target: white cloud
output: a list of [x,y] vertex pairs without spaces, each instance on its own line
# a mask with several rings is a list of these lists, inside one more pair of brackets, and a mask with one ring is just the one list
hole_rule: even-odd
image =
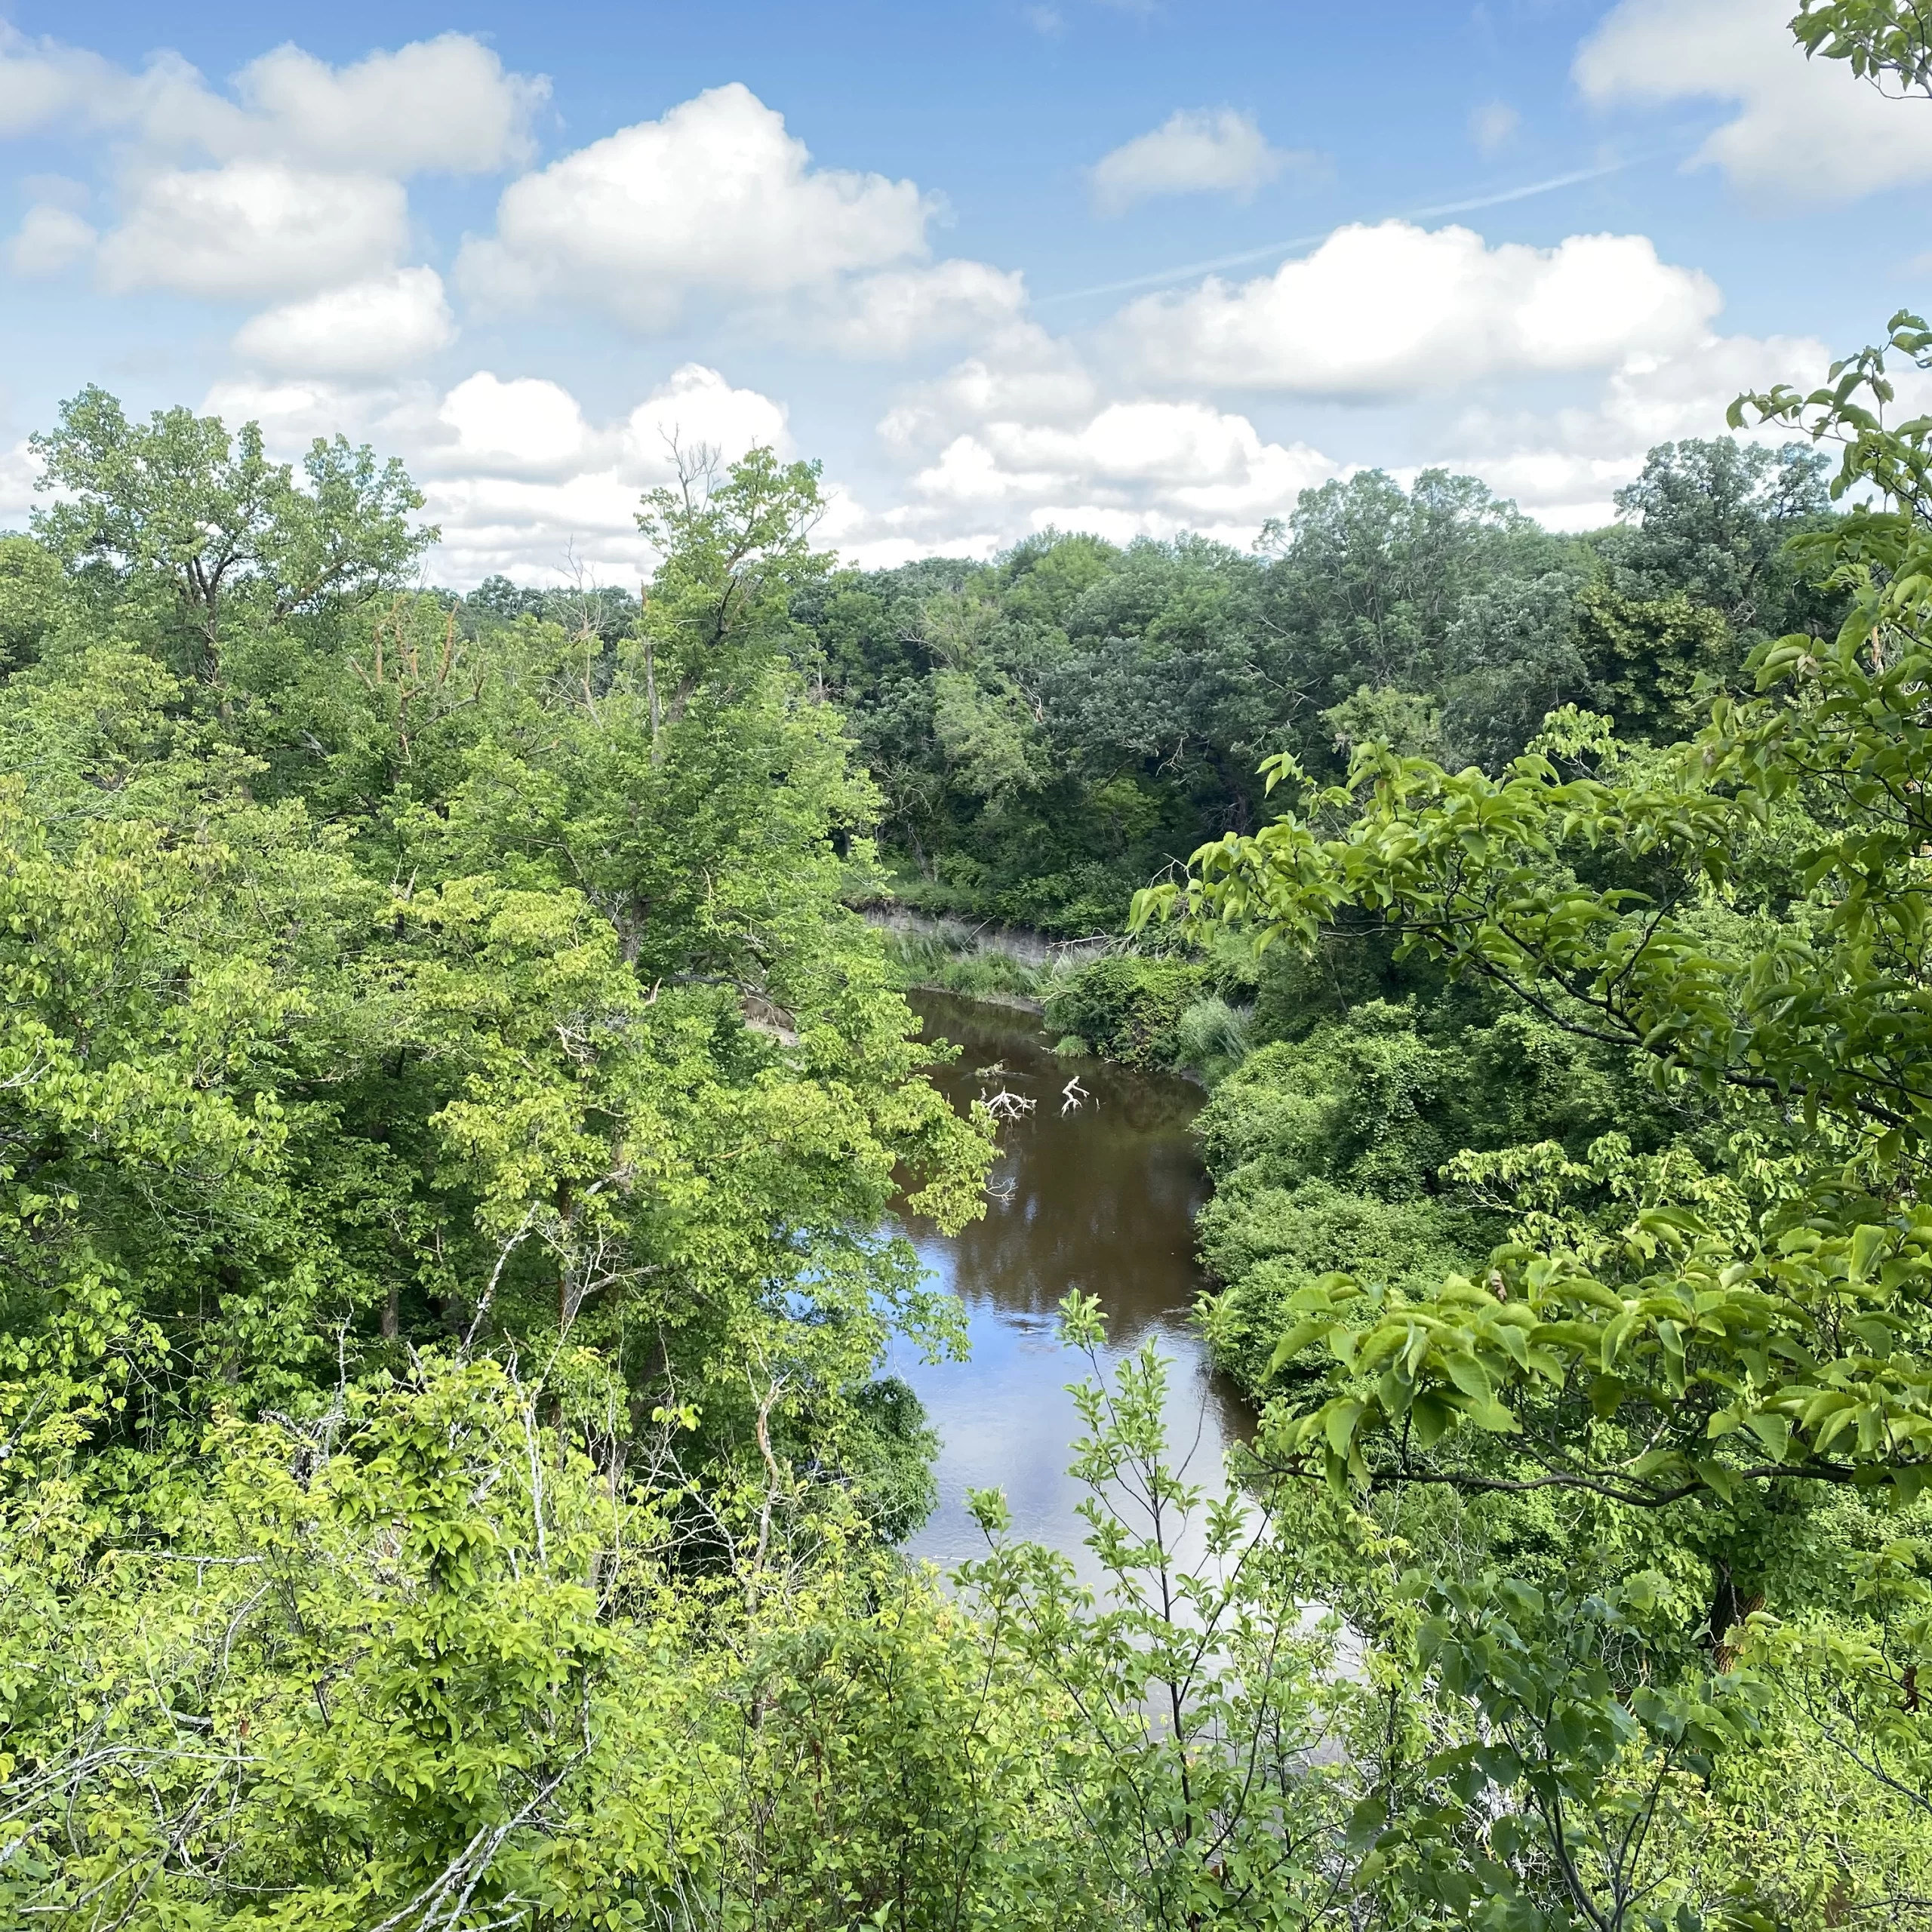
[[705,444],[724,462],[732,462],[755,445],[769,445],[787,460],[795,454],[783,405],[756,391],[734,388],[718,371],[697,363],[680,367],[626,417],[622,432],[621,473],[649,485],[672,481],[676,470],[675,450]]
[[1520,128],[1520,115],[1514,107],[1501,100],[1492,100],[1474,109],[1470,116],[1470,136],[1478,149],[1486,155],[1496,154],[1509,144]]
[[995,420],[955,438],[908,483],[908,503],[875,518],[878,534],[912,537],[932,547],[985,551],[1049,526],[1096,531],[1119,542],[1190,529],[1240,544],[1247,542],[1265,518],[1290,512],[1300,491],[1336,474],[1337,466],[1303,442],[1285,445],[1263,440],[1249,420],[1195,402],[1114,401],[1073,426]]
[[490,371],[478,371],[455,386],[444,399],[438,414],[455,433],[455,444],[442,461],[492,475],[556,475],[581,464],[590,451],[592,435],[576,399],[556,383],[527,377],[504,381]]
[[46,38],[35,41],[0,24],[0,137],[63,127],[82,134],[122,134],[159,155],[199,152],[219,162],[256,157],[401,177],[421,170],[488,172],[528,158],[531,115],[549,94],[547,80],[505,72],[496,54],[471,37],[451,32],[334,69],[289,44],[259,58],[235,77],[238,103],[215,91],[195,68],[173,53],[157,54],[140,73],[133,73],[92,52]]
[[[109,155],[118,220],[99,242],[101,285],[114,292],[159,286],[210,297],[294,295],[364,281],[393,266],[408,237],[404,178],[422,171],[487,172],[528,159],[532,116],[549,93],[546,80],[506,72],[496,54],[469,36],[450,33],[334,68],[290,44],[267,53],[235,75],[232,96],[218,91],[178,54],[157,54],[139,73],[50,38],[33,41],[0,24],[0,138],[47,131],[118,138]],[[14,261],[23,272],[49,272],[86,253],[94,238],[63,198],[46,194],[14,243]],[[316,367],[372,367],[367,344]],[[410,344],[425,339],[420,303]]]
[[10,259],[15,270],[25,276],[55,275],[87,257],[99,238],[93,226],[76,214],[63,207],[41,203],[29,208],[10,246]]
[[[142,84],[97,54],[46,38],[32,42],[8,23],[0,23],[0,137],[14,138],[66,122],[86,132],[123,124],[132,112],[131,100]],[[150,65],[152,86],[195,71],[176,57],[162,56]]]
[[431,565],[438,580],[465,586],[501,569],[528,581],[555,582],[572,558],[608,583],[635,583],[654,561],[634,521],[642,491],[675,478],[675,445],[688,451],[703,443],[728,464],[756,443],[772,444],[786,457],[794,454],[782,407],[757,392],[734,388],[715,369],[684,365],[621,420],[599,429],[587,423],[576,400],[555,383],[474,376],[450,392],[441,414],[459,430],[459,442],[424,466],[427,513],[441,525],[445,537]]
[[448,346],[457,333],[439,275],[428,266],[401,269],[267,310],[251,318],[233,339],[235,349],[257,366],[324,375],[365,377],[390,374]]
[[782,116],[734,82],[703,93],[656,120],[628,127],[511,184],[501,196],[495,238],[466,244],[457,266],[461,283],[478,300],[516,306],[551,298],[602,306],[629,325],[648,329],[669,326],[693,291],[763,298],[829,284],[841,274],[881,267],[921,253],[932,205],[912,182],[811,167],[805,145],[786,133]]
[[957,364],[940,379],[913,387],[889,411],[878,427],[888,445],[901,454],[940,447],[961,432],[988,420],[1008,420],[1070,425],[1090,419],[1103,404],[1100,382],[1069,343],[1032,323],[1021,321],[1001,331],[980,352]]
[[1799,204],[1835,202],[1932,177],[1932,114],[1922,103],[1888,102],[1838,60],[1805,58],[1788,29],[1791,0],[1623,0],[1578,51],[1574,74],[1585,96],[1596,103],[1661,104],[1708,98],[1737,103],[1737,112],[1702,143],[1693,164],[1715,165],[1736,185],[1758,198]]
[[851,281],[834,297],[832,312],[822,332],[829,344],[845,355],[863,359],[897,359],[934,343],[990,331],[1017,316],[1026,300],[1023,273],[1002,271],[981,262],[953,259],[925,268],[882,271]]
[[40,460],[23,439],[8,448],[0,447],[0,531],[17,531],[26,528],[31,511],[38,500],[35,485],[42,471]]
[[555,583],[573,558],[606,583],[634,583],[654,560],[634,521],[642,491],[675,478],[675,446],[706,445],[728,464],[756,443],[771,444],[787,460],[795,454],[782,405],[755,391],[735,387],[717,371],[693,363],[680,368],[626,413],[601,423],[590,420],[569,390],[551,380],[478,371],[444,392],[420,380],[346,387],[325,380],[266,381],[248,377],[217,385],[202,406],[231,424],[260,420],[270,448],[285,457],[298,455],[313,438],[341,433],[401,457],[425,492],[425,519],[441,527],[443,540],[427,565],[433,580],[463,589],[498,571],[531,583]]
[[1337,466],[1306,444],[1269,441],[1244,416],[1223,412],[1198,400],[1165,401],[1109,395],[1102,378],[1065,343],[1029,322],[1014,325],[939,380],[915,387],[880,423],[881,438],[904,477],[900,503],[871,515],[847,506],[838,525],[841,546],[869,562],[896,561],[923,549],[983,554],[1048,526],[1095,531],[1119,540],[1189,529],[1244,545],[1266,518],[1291,511],[1299,491],[1336,473]]
[[495,52],[469,35],[449,32],[390,51],[377,51],[346,68],[334,69],[291,44],[278,48],[246,66],[236,78],[237,89],[252,110],[259,135],[278,152],[352,168],[404,176],[421,170],[482,174],[527,161],[533,150],[530,119],[550,91],[547,78],[506,73]]
[[1154,196],[1220,191],[1245,198],[1291,168],[1306,168],[1313,162],[1311,155],[1272,147],[1251,116],[1225,106],[1216,110],[1178,110],[1158,128],[1129,140],[1100,158],[1090,172],[1090,184],[1096,206],[1103,214],[1119,214],[1139,200]]
[[1212,277],[1189,295],[1142,298],[1123,312],[1118,331],[1132,363],[1153,380],[1171,383],[1364,397],[1444,389],[1497,373],[1577,370],[1614,365],[1636,351],[1666,354],[1699,340],[1721,300],[1715,287],[1701,273],[1663,264],[1644,236],[1577,235],[1549,250],[1510,243],[1490,248],[1475,232],[1455,226],[1432,231],[1393,220],[1338,229],[1310,256],[1285,263],[1275,274],[1235,287]]
[[[1614,515],[1614,491],[1638,475],[1649,449],[1660,442],[1722,435],[1725,409],[1738,393],[1786,382],[1810,386],[1831,359],[1823,343],[1809,338],[1712,336],[1684,352],[1668,357],[1635,355],[1610,374],[1595,400],[1545,411],[1471,409],[1461,413],[1442,438],[1442,460],[1474,473],[1552,527],[1577,529],[1600,526]],[[1759,433],[1774,444],[1790,439],[1788,429]]]
[[158,285],[208,297],[249,297],[321,288],[363,277],[391,263],[407,240],[406,201],[401,184],[375,176],[325,174],[272,162],[238,162],[216,170],[165,170],[136,183],[124,223],[102,241],[99,257],[103,282],[114,292]]
[[[1047,526],[1092,531],[1119,541],[1192,530],[1244,547],[1266,518],[1291,515],[1300,494],[1361,461],[1389,463],[1386,446],[1325,451],[1294,436],[1269,438],[1247,417],[1194,398],[1157,399],[1118,393],[1065,341],[1022,322],[936,381],[913,388],[878,426],[898,481],[864,503],[834,481],[822,537],[850,561],[876,568],[934,552],[986,555]],[[317,380],[228,384],[204,405],[234,423],[255,416],[285,454],[338,430],[401,455],[423,485],[445,540],[429,565],[435,580],[463,587],[499,570],[528,582],[553,582],[572,556],[607,583],[633,583],[652,562],[633,522],[641,492],[675,475],[674,445],[709,445],[726,463],[757,442],[796,454],[782,403],[696,363],[682,367],[627,412],[598,421],[560,383],[479,371],[445,392],[418,381],[346,388]],[[1405,469],[1434,463],[1476,475],[1553,527],[1581,529],[1610,520],[1614,491],[1636,475],[1656,442],[1721,433],[1724,408],[1740,389],[1814,380],[1829,356],[1816,340],[1708,335],[1671,353],[1632,352],[1567,402],[1549,408],[1499,406],[1450,399],[1413,416]]]

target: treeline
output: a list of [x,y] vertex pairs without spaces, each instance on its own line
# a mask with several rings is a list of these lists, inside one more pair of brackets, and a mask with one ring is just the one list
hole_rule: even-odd
[[1660,446],[1618,499],[1619,523],[1582,537],[1549,533],[1471,478],[1426,471],[1408,489],[1372,470],[1311,491],[1247,553],[1194,537],[1118,548],[1091,536],[1045,534],[984,565],[931,558],[888,571],[831,574],[793,604],[800,666],[842,710],[883,799],[878,829],[899,897],[909,903],[1076,935],[1118,929],[1134,891],[1210,838],[1254,829],[1267,815],[1259,765],[1285,749],[1318,777],[1340,776],[1355,746],[1378,738],[1399,750],[1498,771],[1565,704],[1611,715],[1626,740],[1664,743],[1695,727],[1712,688],[1738,688],[1749,651],[1768,636],[1835,630],[1844,598],[1815,586],[1785,550],[1787,539],[1830,522],[1824,458],[1807,445],[1773,451],[1724,437]]

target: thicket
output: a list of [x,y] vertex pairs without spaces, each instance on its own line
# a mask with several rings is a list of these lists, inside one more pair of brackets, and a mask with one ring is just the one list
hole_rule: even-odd
[[[1217,1196],[1202,1217],[1204,1252],[1224,1284],[1204,1312],[1224,1355],[1264,1404],[1254,1451],[1258,1475],[1321,1478],[1432,1554],[1442,1601],[1509,1635],[1451,1669],[1495,1727],[1469,1763],[1512,1848],[1522,1811],[1540,1810],[1555,1847],[1566,1804],[1551,1780],[1567,1746],[1524,1752],[1518,1700],[1604,1602],[1641,1603],[1658,1620],[1620,1657],[1605,1642],[1584,1705],[1649,1763],[1654,1792],[1669,1781],[1664,1747],[1689,1705],[1642,1740],[1658,1694],[1727,1712],[1728,1737],[1697,1774],[1762,1862],[1731,1879],[1724,1910],[1755,1924],[1924,1921],[1932,1755],[1920,1678],[1932,1657],[1932,1337],[1922,1169],[1932,1097],[1926,1081],[1927,706],[1932,689],[1932,418],[1887,425],[1897,363],[1932,368],[1932,329],[1901,313],[1884,343],[1835,366],[1826,388],[1742,398],[1733,421],[1795,426],[1841,447],[1842,519],[1799,534],[1789,555],[1850,607],[1835,636],[1797,631],[1751,651],[1748,693],[1707,683],[1708,721],[1679,744],[1634,743],[1572,706],[1492,775],[1371,740],[1327,782],[1283,753],[1268,768],[1290,807],[1261,831],[1203,845],[1184,878],[1149,889],[1136,909],[1223,949],[1238,935],[1287,955],[1287,981],[1336,995],[1226,1079],[1201,1118]],[[1615,1908],[1558,1854],[1577,1915],[1620,1924],[1648,1908]],[[1637,1803],[1626,1844],[1650,1828]]]
[[1767,636],[1835,629],[1843,599],[1794,566],[1785,541],[1831,520],[1823,457],[1801,442],[1776,451],[1721,436],[1658,447],[1638,479],[1618,494],[1619,523],[1583,537],[1550,534],[1469,478],[1428,471],[1409,488],[1372,471],[1305,493],[1296,512],[1245,553],[1192,537],[1118,548],[1088,536],[1045,533],[986,565],[931,558],[888,571],[827,574],[794,601],[795,650],[808,677],[842,709],[882,797],[878,830],[897,894],[906,903],[1075,937],[1118,930],[1133,891],[1213,836],[1251,831],[1267,816],[1260,764],[1286,748],[1317,775],[1338,777],[1363,741],[1494,771],[1522,749],[1549,712],[1571,703],[1614,715],[1626,739],[1667,743],[1694,726],[1705,704],[1698,681],[1742,688],[1746,655]]

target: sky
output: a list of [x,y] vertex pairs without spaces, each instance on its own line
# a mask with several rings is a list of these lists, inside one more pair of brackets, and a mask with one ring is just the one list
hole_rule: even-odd
[[1932,261],[1911,212],[1932,171],[1932,100],[1890,100],[1790,42],[1788,0],[1072,0],[515,6],[496,0],[16,4],[0,9],[0,528],[22,528],[35,497],[29,435],[91,382],[140,412],[179,405],[261,426],[282,457],[337,433],[405,460],[443,537],[428,566],[436,582],[633,583],[651,563],[633,512],[695,451],[728,461],[756,442],[823,463],[826,541],[868,568],[936,552],[983,557],[1045,528],[1162,538],[1188,529],[1245,547],[1307,488],[1363,467],[1468,472],[1555,528],[1599,525],[1656,442],[1715,432],[1740,389],[1815,380],[1900,308],[1932,303]]

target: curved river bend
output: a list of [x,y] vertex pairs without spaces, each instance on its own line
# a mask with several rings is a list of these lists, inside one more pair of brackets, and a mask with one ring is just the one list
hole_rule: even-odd
[[[1169,1361],[1169,1441],[1190,1479],[1219,1491],[1225,1450],[1247,1420],[1238,1396],[1214,1371],[1189,1316],[1203,1280],[1193,1260],[1192,1216],[1208,1192],[1189,1128],[1203,1097],[1192,1084],[1094,1060],[1057,1059],[1033,1015],[935,992],[912,995],[928,1035],[954,1041],[964,1051],[935,1081],[961,1109],[1002,1088],[1035,1102],[1033,1112],[1003,1122],[986,1217],[950,1237],[915,1220],[906,1225],[928,1272],[964,1303],[971,1346],[969,1360],[928,1365],[903,1343],[895,1346],[890,1367],[917,1392],[940,1439],[937,1509],[906,1547],[948,1569],[984,1552],[984,1540],[964,1506],[968,1488],[1004,1489],[1016,1534],[1063,1549],[1091,1581],[1076,1505],[1085,1492],[1065,1471],[1081,1423],[1066,1386],[1087,1372],[1083,1358],[1058,1343],[1054,1308],[1071,1289],[1098,1297],[1107,1320],[1109,1358],[1134,1352],[1151,1335]],[[1062,1090],[1075,1073],[1093,1098],[1063,1112]]]

